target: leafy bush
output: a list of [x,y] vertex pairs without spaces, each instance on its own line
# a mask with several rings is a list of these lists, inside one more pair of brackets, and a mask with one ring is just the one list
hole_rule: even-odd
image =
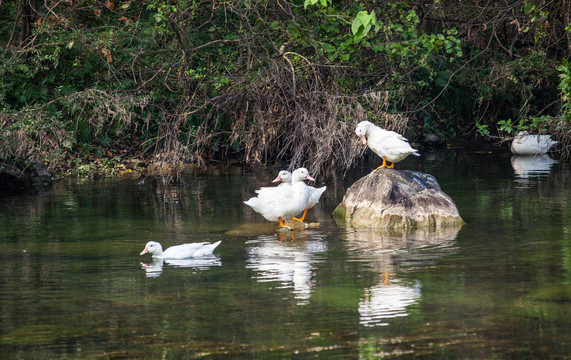
[[[280,159],[291,161],[292,167],[307,163],[313,173],[347,170],[363,150],[350,143],[355,122],[365,118],[401,132],[410,127],[416,131],[436,133],[450,141],[476,134],[509,137],[521,129],[556,133],[560,140],[568,139],[570,76],[568,63],[569,27],[563,3],[512,0],[475,7],[470,2],[442,1],[414,2],[409,0],[360,2],[327,0],[194,2],[178,0],[110,0],[48,3],[7,2],[0,7],[1,32],[0,99],[2,118],[11,120],[0,123],[1,160],[13,161],[18,157],[72,156],[79,153],[89,158],[117,148],[140,153],[175,168],[182,162],[205,164],[212,160],[233,160],[257,163]],[[25,139],[28,151],[15,151],[13,139]],[[344,139],[342,155],[332,143]]]

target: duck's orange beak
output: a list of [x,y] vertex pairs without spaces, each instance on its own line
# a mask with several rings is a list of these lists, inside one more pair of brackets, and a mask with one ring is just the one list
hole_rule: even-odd
[[365,135],[361,135],[363,136],[360,136],[361,142],[365,145],[367,144],[367,140]]
[[142,255],[143,255],[149,252],[147,248],[146,248],[139,254]]
[[282,181],[281,177],[279,175],[272,181],[273,183]]
[[306,180],[315,181],[314,177],[313,179],[309,174],[305,177]]

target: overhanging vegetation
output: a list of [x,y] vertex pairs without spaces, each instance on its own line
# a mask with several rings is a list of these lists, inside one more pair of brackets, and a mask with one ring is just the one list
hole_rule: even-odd
[[83,166],[95,158],[106,158],[110,167],[129,157],[147,157],[175,171],[182,162],[203,165],[215,160],[261,163],[284,158],[294,167],[302,164],[315,173],[343,172],[354,164],[361,152],[353,133],[354,123],[367,119],[401,132],[408,128],[411,135],[435,134],[450,143],[481,138],[506,139],[521,130],[551,134],[562,143],[556,149],[567,159],[571,151],[571,71],[567,60],[571,52],[570,1],[511,0],[499,1],[344,1],[316,0],[294,1],[80,0],[58,1],[17,0],[0,5],[1,52],[0,77],[0,163],[4,166],[44,161],[52,171],[60,173]]

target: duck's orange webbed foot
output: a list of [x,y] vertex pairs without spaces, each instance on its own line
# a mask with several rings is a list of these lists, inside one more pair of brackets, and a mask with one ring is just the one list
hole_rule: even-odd
[[383,159],[382,157],[383,161],[381,165],[374,170],[376,170],[382,168],[387,167],[386,158],[383,157]]
[[281,217],[279,217],[279,223],[280,227],[286,228],[292,230],[291,227],[290,227],[284,223]]
[[391,169],[394,168],[395,163],[393,163],[395,162],[391,163],[390,167],[388,164],[386,167]]
[[308,209],[305,209],[303,214],[301,218],[295,218],[297,217],[290,218],[297,221],[303,222],[306,216]]

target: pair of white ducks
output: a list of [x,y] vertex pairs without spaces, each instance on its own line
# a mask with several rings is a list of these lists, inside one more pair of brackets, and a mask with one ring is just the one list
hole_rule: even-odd
[[[280,227],[288,227],[284,224],[284,220],[291,219],[299,221],[304,221],[308,210],[317,204],[326,187],[316,188],[305,184],[304,180],[316,181],[309,174],[307,168],[299,168],[291,173],[284,170],[280,171],[274,182],[281,182],[281,184],[275,187],[263,187],[255,191],[258,195],[243,202],[269,221],[279,221]],[[301,219],[294,217],[303,212]]]

